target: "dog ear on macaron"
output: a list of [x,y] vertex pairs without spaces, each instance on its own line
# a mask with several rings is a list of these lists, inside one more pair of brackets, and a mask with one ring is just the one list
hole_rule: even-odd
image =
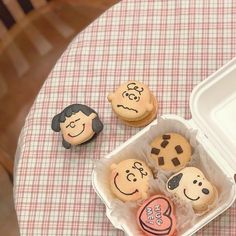
[[182,179],[183,175],[183,173],[178,173],[178,174],[170,178],[167,183],[167,188],[172,191],[178,187],[179,187],[180,181]]

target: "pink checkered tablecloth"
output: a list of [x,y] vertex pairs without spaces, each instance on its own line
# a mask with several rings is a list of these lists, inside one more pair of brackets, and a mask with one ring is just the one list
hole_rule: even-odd
[[[124,235],[121,231],[114,228],[105,215],[105,207],[94,191],[91,184],[91,174],[93,167],[93,161],[103,157],[130,137],[140,130],[125,126],[115,117],[105,96],[123,81],[133,79],[144,81],[157,96],[160,103],[159,114],[177,114],[187,119],[191,117],[189,106],[189,98],[193,87],[236,55],[236,0],[124,0],[110,9],[82,32],[78,34],[56,64],[42,88],[28,116],[20,137],[16,156],[14,197],[21,235],[104,235]],[[68,105],[73,103],[81,103],[89,105],[98,112],[104,124],[104,129],[97,139],[86,145],[67,150],[61,146],[61,137],[50,129],[52,117]],[[197,235],[236,235],[236,205],[234,204],[230,209],[197,233]]]

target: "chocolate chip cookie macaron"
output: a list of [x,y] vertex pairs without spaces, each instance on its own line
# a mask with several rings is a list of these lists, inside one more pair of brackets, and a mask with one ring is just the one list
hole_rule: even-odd
[[167,171],[178,171],[186,166],[186,164],[190,161],[192,152],[192,149],[190,144],[186,138],[181,135],[177,133],[166,133],[164,134],[159,136],[152,141],[150,145],[151,146],[150,157],[151,159],[155,161],[156,165],[161,169]]
[[141,127],[145,126],[155,119],[157,115],[158,109],[158,103],[155,97],[146,85],[140,82],[136,81],[128,81],[128,82],[121,84],[114,92],[109,94],[107,98],[110,103],[111,103],[112,109],[119,119],[120,119],[126,124],[130,126],[137,127]]

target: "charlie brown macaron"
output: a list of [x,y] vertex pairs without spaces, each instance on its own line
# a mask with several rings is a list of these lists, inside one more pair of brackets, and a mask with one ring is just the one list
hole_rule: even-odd
[[129,201],[133,201],[145,199],[148,197],[149,183],[149,179],[153,179],[153,175],[149,167],[143,162],[139,160],[135,159],[129,159],[121,161],[117,164],[113,163],[111,166],[110,184],[111,190],[116,197],[124,202]]
[[61,112],[59,114],[55,115],[52,121],[51,126],[52,130],[56,132],[60,132],[61,130],[63,141],[62,139],[62,144],[64,148],[69,149],[73,145],[79,145],[86,142],[90,140],[100,133],[103,129],[103,125],[97,113],[91,108],[85,105],[79,104],[74,104],[67,107]]
[[129,81],[122,84],[116,89],[114,93],[110,93],[107,98],[110,103],[115,114],[126,124],[130,126],[137,127],[142,127],[148,124],[153,120],[154,120],[157,114],[158,106],[157,100],[146,85],[140,82],[136,81]]

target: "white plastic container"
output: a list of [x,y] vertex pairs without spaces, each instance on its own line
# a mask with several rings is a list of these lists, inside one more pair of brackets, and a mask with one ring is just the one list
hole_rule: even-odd
[[[195,225],[181,233],[181,235],[192,235],[227,209],[234,203],[236,196],[236,186],[235,182],[236,170],[236,57],[197,86],[192,92],[190,100],[190,105],[192,116],[192,120],[187,120],[175,115],[171,115],[163,116],[164,119],[171,119],[181,124],[187,129],[198,129],[197,139],[212,160],[212,165],[222,172],[222,176],[224,176],[221,180],[226,187],[227,193],[221,198],[221,204],[216,207],[206,214],[200,217]],[[111,222],[115,227],[124,231],[127,235],[134,236],[131,228],[129,222],[118,221],[111,213],[111,198],[104,189],[103,183],[95,169],[93,172],[92,180],[94,189],[106,206],[106,213]],[[110,153],[106,158],[112,158],[124,150],[131,145],[136,145],[134,144],[149,132],[151,127],[158,126],[158,121],[154,121],[134,136]]]

